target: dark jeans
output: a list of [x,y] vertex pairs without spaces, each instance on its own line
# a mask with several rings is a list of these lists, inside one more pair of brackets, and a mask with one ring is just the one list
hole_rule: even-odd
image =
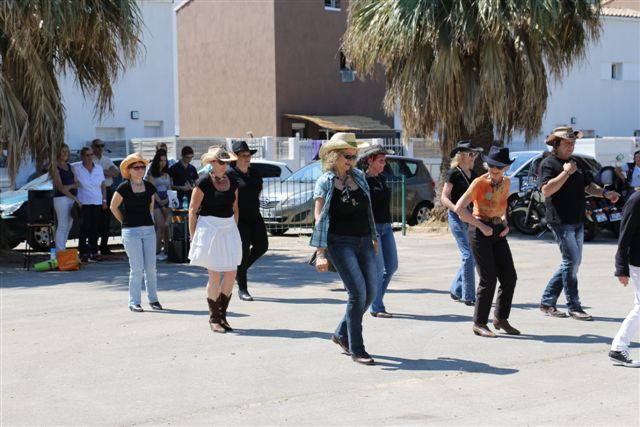
[[258,217],[255,221],[251,222],[238,221],[238,228],[242,242],[242,259],[241,263],[237,268],[237,274],[236,279],[238,283],[239,290],[243,291],[247,291],[247,272],[250,266],[268,250],[268,239],[265,225],[262,217]]
[[362,334],[362,323],[363,315],[375,297],[378,283],[376,259],[373,248],[373,244],[370,236],[357,237],[337,235],[329,233],[327,250],[336,269],[345,286],[348,296],[346,311],[344,316],[336,328],[335,334],[342,340],[348,337],[350,352],[357,355],[362,354],[365,350]]
[[99,226],[100,216],[102,212],[102,205],[83,205],[81,209],[81,219],[79,237],[79,250],[80,256],[88,256],[97,254],[98,250],[97,241],[98,243]]
[[[100,214],[99,223],[100,249],[101,250],[107,250],[108,248],[109,231],[111,219],[111,212],[109,208],[105,210],[101,210]],[[110,206],[111,200],[113,196],[113,191],[109,188],[107,188],[106,198],[107,200],[107,206]]]
[[499,233],[504,229],[502,225],[493,226],[493,235],[489,237],[484,236],[480,230],[469,224],[469,238],[479,277],[479,282],[476,294],[476,302],[474,316],[474,323],[487,324],[498,279],[500,283],[494,313],[494,317],[500,320],[507,320],[510,313],[514,291],[517,279],[512,256],[506,237],[499,237]]

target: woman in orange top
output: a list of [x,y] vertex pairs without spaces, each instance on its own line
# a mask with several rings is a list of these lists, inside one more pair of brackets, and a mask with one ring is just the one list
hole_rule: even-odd
[[[509,149],[492,146],[488,155],[483,156],[487,173],[475,179],[455,206],[455,211],[463,221],[469,223],[469,239],[480,278],[476,294],[473,331],[476,335],[484,337],[496,337],[495,333],[490,330],[487,325],[497,281],[501,281],[494,313],[493,325],[497,329],[502,329],[509,335],[519,335],[519,331],[511,326],[508,321],[517,277],[512,256],[506,237],[509,231],[507,220],[507,208],[510,184],[510,179],[504,176],[505,171],[513,161],[509,157]],[[466,207],[473,202],[473,213],[469,212]]]

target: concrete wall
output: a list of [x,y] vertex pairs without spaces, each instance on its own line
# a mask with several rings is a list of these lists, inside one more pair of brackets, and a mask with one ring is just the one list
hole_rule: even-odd
[[255,1],[202,1],[194,0],[177,11],[179,89],[179,99],[181,122],[180,135],[186,137],[212,136],[243,137],[250,130],[257,136],[276,134],[276,110],[274,48],[274,9],[273,0]]
[[[136,66],[128,69],[121,79],[114,85],[113,114],[105,116],[101,122],[93,118],[93,99],[84,99],[80,90],[74,86],[73,75],[61,79],[60,83],[66,110],[66,118],[65,141],[73,148],[79,148],[86,142],[98,136],[97,128],[121,129],[121,139],[145,137],[145,121],[155,124],[161,123],[160,135],[174,136],[176,131],[174,79],[173,18],[173,0],[139,0],[144,22],[142,40],[145,46],[141,51],[140,59]],[[131,111],[139,111],[139,120],[131,120]]]

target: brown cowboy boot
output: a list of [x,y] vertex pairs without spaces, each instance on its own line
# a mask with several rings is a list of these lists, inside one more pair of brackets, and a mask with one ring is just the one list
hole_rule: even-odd
[[210,327],[213,332],[222,333],[226,333],[226,329],[221,325],[220,312],[221,308],[218,302],[220,300],[214,300],[207,298],[207,302],[209,307],[209,321]]
[[511,335],[520,335],[520,331],[515,328],[511,326],[507,319],[502,319],[502,320],[495,318],[493,320],[493,324],[494,328],[498,330],[503,329],[506,334]]
[[231,294],[227,296],[221,293],[218,301],[220,308],[220,323],[226,331],[233,331],[233,329],[228,322],[226,317],[227,311],[231,298]]

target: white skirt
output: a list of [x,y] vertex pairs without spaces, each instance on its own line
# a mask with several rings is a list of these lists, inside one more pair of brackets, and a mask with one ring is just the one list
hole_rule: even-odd
[[193,237],[189,253],[190,264],[218,272],[235,271],[242,260],[242,246],[240,234],[233,216],[228,218],[223,218],[212,216],[200,216],[197,221],[196,230]]

